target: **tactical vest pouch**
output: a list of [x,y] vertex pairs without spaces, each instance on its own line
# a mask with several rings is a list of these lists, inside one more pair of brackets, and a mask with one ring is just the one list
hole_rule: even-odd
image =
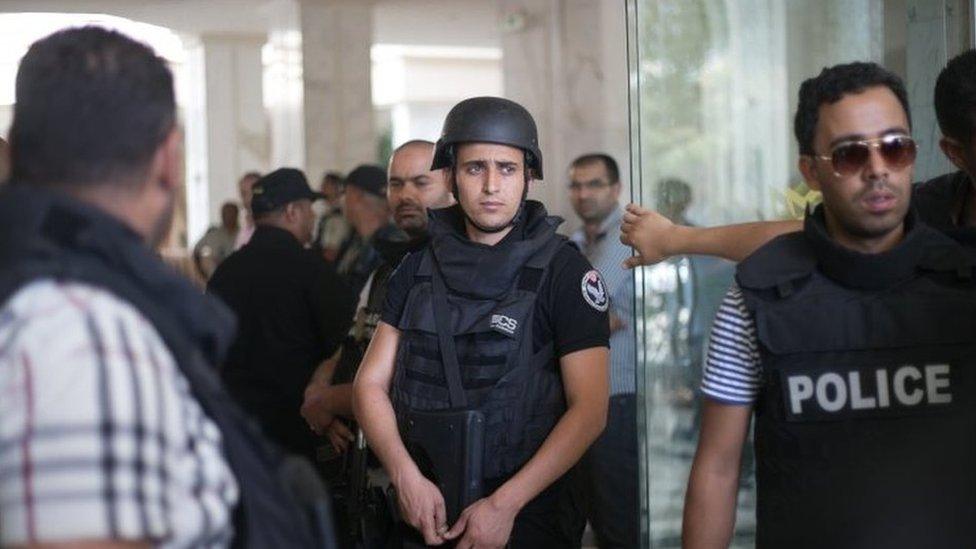
[[464,509],[482,497],[483,464],[485,423],[483,412],[476,410],[450,410],[446,411],[409,411],[402,416],[399,427],[401,437],[408,451],[422,473],[439,488],[444,498],[448,524],[453,524]]
[[409,453],[424,475],[438,486],[444,498],[448,522],[452,525],[466,507],[481,497],[485,435],[485,418],[482,411],[467,409],[467,399],[461,381],[461,374],[453,332],[450,328],[450,310],[447,303],[445,285],[439,272],[435,272],[432,281],[434,315],[445,377],[447,381],[452,409],[439,411],[408,411],[401,420],[400,433]]

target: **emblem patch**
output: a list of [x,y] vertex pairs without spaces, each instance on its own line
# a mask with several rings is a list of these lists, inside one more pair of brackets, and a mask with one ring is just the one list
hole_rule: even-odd
[[597,270],[591,270],[582,277],[581,287],[582,295],[586,302],[597,311],[603,312],[607,311],[609,304],[609,300],[605,286],[601,276]]
[[519,323],[516,319],[504,315],[496,314],[492,314],[490,321],[490,327],[493,329],[508,335],[514,335]]

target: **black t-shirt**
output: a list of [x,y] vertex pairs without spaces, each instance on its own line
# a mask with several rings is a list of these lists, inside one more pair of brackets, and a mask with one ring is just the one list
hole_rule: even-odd
[[943,232],[948,232],[958,228],[956,217],[959,206],[963,204],[971,185],[967,173],[960,171],[943,175],[924,182],[916,183],[913,187],[912,202],[920,217],[926,224]]
[[[555,254],[547,271],[546,279],[542,281],[536,303],[533,328],[534,350],[540,349],[549,342],[553,342],[555,358],[559,358],[576,351],[596,347],[609,347],[609,318],[605,308],[601,311],[587,301],[584,278],[596,272],[588,261],[574,245],[565,245]],[[406,256],[389,280],[385,304],[381,320],[398,328],[408,294],[415,281],[415,277],[421,262],[423,250]],[[517,229],[512,231],[497,246],[503,246],[508,241],[523,237]]]

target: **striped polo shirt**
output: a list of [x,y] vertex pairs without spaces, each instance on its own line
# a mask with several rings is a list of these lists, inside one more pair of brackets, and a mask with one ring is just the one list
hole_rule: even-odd
[[702,393],[715,400],[727,404],[751,405],[756,401],[761,387],[761,365],[754,319],[747,309],[739,285],[733,284],[727,292],[713,322],[701,387]]
[[619,205],[601,224],[595,239],[591,242],[587,241],[584,230],[580,229],[574,232],[571,238],[580,248],[584,255],[601,274],[610,296],[610,313],[618,318],[623,326],[610,334],[610,395],[632,394],[636,393],[636,352],[633,308],[634,304],[634,283],[632,271],[623,268],[622,263],[631,256],[631,249],[618,239],[623,212]]

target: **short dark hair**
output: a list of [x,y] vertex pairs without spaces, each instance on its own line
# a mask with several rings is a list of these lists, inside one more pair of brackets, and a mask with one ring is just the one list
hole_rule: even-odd
[[619,168],[617,162],[610,155],[603,153],[588,153],[578,157],[570,164],[573,168],[597,162],[601,162],[607,171],[610,184],[619,182]]
[[414,146],[424,146],[433,148],[436,144],[431,141],[420,139],[413,139],[405,142],[400,145],[393,150],[393,155],[409,147]]
[[824,104],[832,104],[842,99],[845,95],[861,93],[868,88],[880,86],[888,87],[898,99],[905,113],[911,128],[911,117],[906,90],[903,82],[898,76],[875,63],[867,62],[854,62],[825,68],[815,77],[806,80],[800,85],[798,105],[794,122],[794,132],[802,155],[815,155],[813,148],[814,135],[819,116],[819,108]]
[[938,76],[934,96],[934,105],[938,122],[943,135],[967,144],[971,142],[976,130],[976,50],[971,49],[951,59]]
[[10,133],[12,178],[25,183],[80,185],[107,182],[131,181],[143,178],[154,154],[175,124],[175,100],[172,74],[164,61],[151,48],[116,31],[90,26],[61,30],[34,43],[21,61],[16,78],[16,100]]
[[342,173],[335,171],[326,171],[323,175],[321,182],[329,181],[341,186],[343,184],[345,179]]

